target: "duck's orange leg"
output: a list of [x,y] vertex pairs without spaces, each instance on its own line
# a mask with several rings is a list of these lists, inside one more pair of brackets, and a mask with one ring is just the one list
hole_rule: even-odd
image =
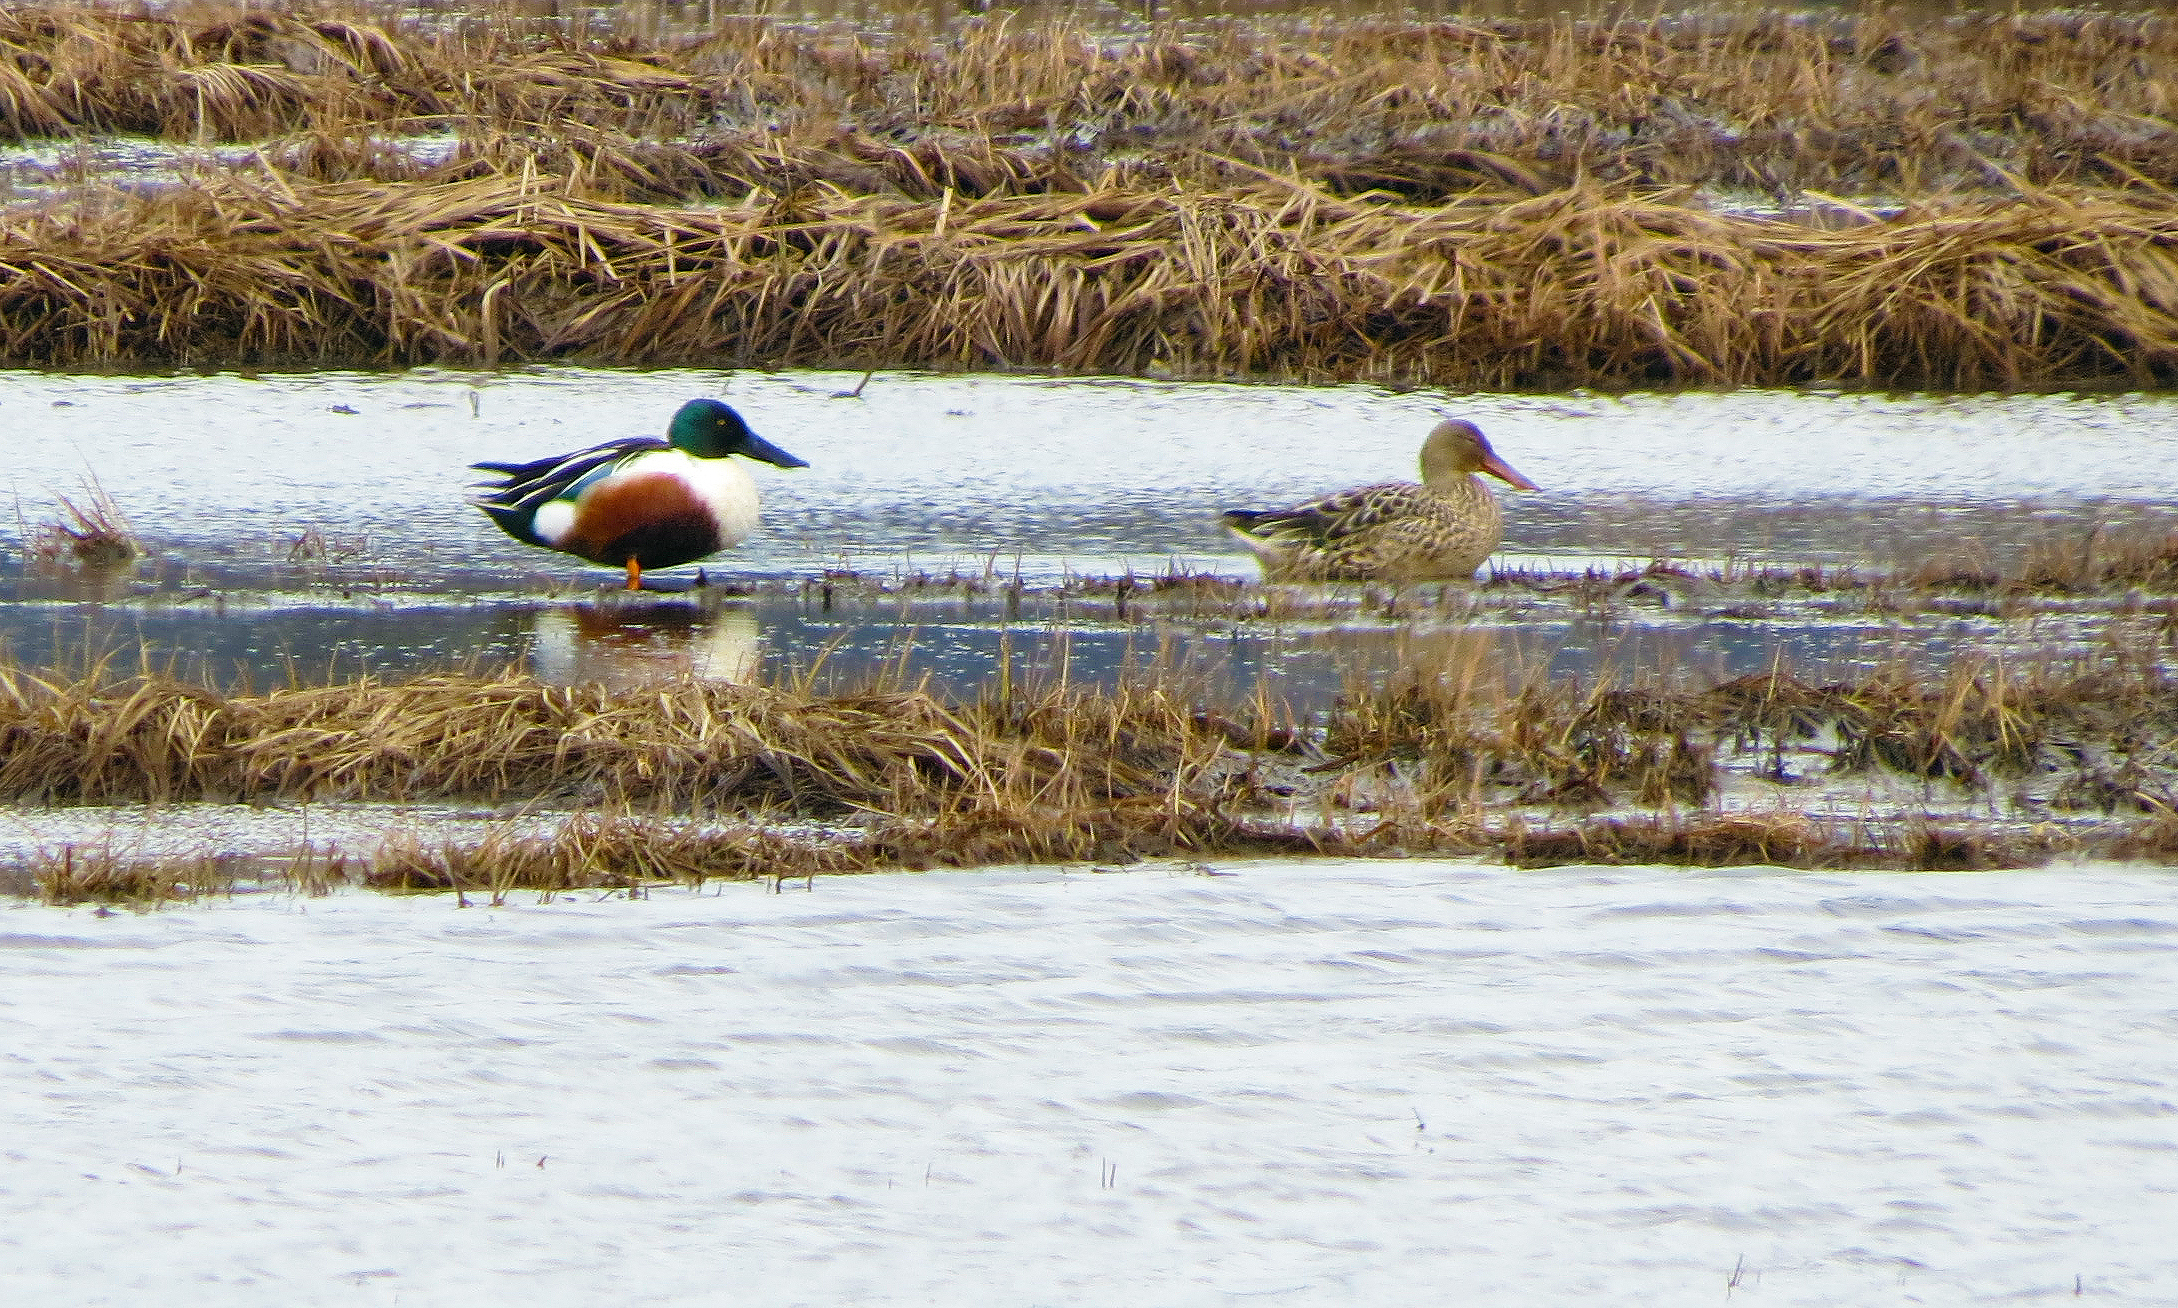
[[627,581],[626,590],[632,592],[641,590],[641,566],[637,558],[631,557],[626,562]]

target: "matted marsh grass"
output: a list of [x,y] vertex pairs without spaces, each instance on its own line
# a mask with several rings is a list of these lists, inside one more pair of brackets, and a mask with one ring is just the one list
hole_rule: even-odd
[[1846,231],[1823,232],[1702,211],[1592,183],[1514,202],[1477,198],[1423,208],[1344,199],[1282,180],[1217,192],[1109,188],[1086,194],[911,202],[814,188],[697,210],[608,203],[556,178],[493,175],[457,183],[306,185],[207,177],[183,188],[67,207],[0,211],[0,361],[41,365],[497,362],[531,359],[792,366],[1030,367],[1060,371],[1393,380],[1498,388],[1561,384],[1860,382],[1968,389],[2094,382],[2154,385],[2178,378],[2178,197],[2036,192],[2010,201],[1947,201]]
[[12,6],[0,18],[0,136],[147,133],[181,141],[248,140],[377,124],[407,132],[481,123],[512,132],[570,121],[632,139],[727,133],[808,147],[845,131],[842,159],[895,157],[969,190],[977,170],[947,164],[995,144],[1016,146],[1087,176],[1137,158],[1193,184],[1220,159],[1361,189],[1441,196],[1490,179],[1549,189],[1580,175],[1663,184],[1711,182],[1782,197],[1807,189],[1915,192],[1965,183],[2178,180],[2178,148],[2150,125],[2172,114],[2167,73],[2178,57],[2178,26],[2156,16],[2065,11],[1962,14],[1937,23],[1888,9],[1826,19],[1750,6],[1526,20],[1400,18],[1363,12],[1173,24],[1098,21],[1087,8],[1048,7],[933,24],[931,10],[901,8],[864,27],[735,14],[677,36],[603,35],[576,13],[557,23],[503,9],[446,23],[394,6],[327,6],[287,13],[207,4],[158,13],[68,4]]
[[687,679],[619,690],[596,684],[553,686],[522,673],[430,675],[391,683],[367,677],[337,684],[230,694],[155,671],[119,676],[103,665],[78,678],[0,666],[0,803],[310,802],[465,797],[637,804],[716,812],[785,812],[818,817],[931,812],[964,796],[1026,795],[1045,805],[1191,794],[1227,737],[1166,690],[1142,685],[1113,692],[1022,686],[983,700],[950,704],[924,688],[891,685],[819,695],[802,686],[737,686]]
[[157,855],[127,850],[111,837],[102,840],[67,842],[40,850],[11,869],[0,865],[0,891],[53,904],[126,904],[144,906],[189,902],[274,886],[305,894],[322,895],[342,886],[367,884],[364,861],[307,844],[276,855],[207,851],[177,855]]
[[[435,25],[363,10],[297,16],[215,8],[162,17],[59,5],[0,14],[0,129],[25,134],[145,131],[195,143],[241,137],[266,143],[247,167],[205,161],[173,186],[72,190],[0,210],[0,362],[69,366],[481,363],[556,358],[651,364],[975,368],[1389,381],[1495,388],[1821,382],[1962,389],[2169,383],[2178,373],[2177,135],[2165,130],[2178,23],[2065,13],[1908,24],[1890,14],[1827,22],[1763,13],[1605,21],[1233,23],[1117,34],[1079,23],[972,22],[941,33],[909,22],[887,33],[736,19],[688,39],[637,46],[512,21]],[[1905,205],[1881,215],[1836,202],[1807,224],[1719,213],[1684,186],[1716,182],[1798,205],[1809,188],[1879,189]],[[455,133],[450,159],[406,148],[417,132]]]
[[715,882],[769,881],[776,888],[825,876],[931,868],[1060,863],[1096,865],[1095,871],[1154,859],[1205,872],[1207,860],[1275,855],[1353,858],[1490,857],[1522,870],[1572,865],[1652,865],[1878,871],[1991,871],[2038,867],[2062,857],[2114,859],[2178,867],[2178,845],[2169,816],[2084,830],[2028,826],[1974,829],[1911,817],[1841,820],[1794,814],[1681,814],[1537,826],[1519,819],[1493,824],[1382,824],[1362,830],[1238,822],[1185,831],[1183,839],[1145,839],[1140,827],[1106,817],[1072,822],[1066,834],[1103,828],[1087,846],[1053,838],[1054,829],[982,816],[961,826],[938,820],[904,835],[900,824],[859,837],[796,839],[763,829],[706,829],[622,812],[579,812],[552,834],[495,832],[475,841],[433,840],[413,830],[395,831],[370,852],[353,853],[307,844],[274,855],[117,853],[110,842],[60,845],[0,867],[0,892],[53,904],[116,904],[145,907],[276,890],[315,895],[350,887],[402,894],[445,893],[502,903],[519,892],[641,895],[658,886],[698,889]]
[[477,841],[397,829],[370,849],[302,849],[272,860],[225,851],[137,857],[109,841],[44,849],[15,868],[13,885],[54,901],[157,902],[269,883],[504,894],[519,890],[639,891],[644,886],[1000,863],[1122,863],[1276,853],[1493,855],[1523,867],[1575,861],[1928,869],[2024,867],[2067,852],[2170,862],[2178,800],[2178,687],[2145,645],[2070,659],[2015,654],[1960,657],[1937,671],[1895,666],[1854,682],[1814,683],[1780,670],[1709,685],[1661,678],[1551,677],[1498,656],[1486,632],[1418,647],[1402,675],[1354,689],[1327,713],[1298,721],[1263,689],[1251,700],[1210,702],[1156,667],[1112,689],[1008,681],[960,702],[900,683],[818,694],[809,678],[783,686],[728,686],[691,680],[624,689],[549,686],[519,674],[454,674],[228,694],[159,674],[58,677],[0,668],[0,801],[18,805],[210,802],[485,801],[527,813]]
[[1824,775],[1901,777],[1963,795],[2004,794],[2022,815],[2086,811],[2156,813],[2177,807],[2178,686],[2150,651],[2112,652],[2077,661],[2037,660],[2034,656],[1968,655],[1937,671],[1896,664],[1856,682],[1807,683],[1781,670],[1688,687],[1614,677],[1502,680],[1461,656],[1343,700],[1324,724],[1323,751],[1342,767],[1401,765],[1406,789],[1424,813],[1471,812],[1498,806],[1704,808],[1734,771],[1787,787],[1820,780],[1794,771],[1814,761]]
[[2045,865],[2058,855],[2107,856],[2120,847],[2146,849],[2132,833],[2086,839],[2052,828],[1966,830],[1912,818],[1875,822],[1822,821],[1797,813],[1775,812],[1708,816],[1600,820],[1577,826],[1530,830],[1516,825],[1502,841],[1502,856],[1509,865],[1529,869],[1578,864],[1659,864],[1694,867],[1774,866],[1813,870],[1980,871],[2021,869]]

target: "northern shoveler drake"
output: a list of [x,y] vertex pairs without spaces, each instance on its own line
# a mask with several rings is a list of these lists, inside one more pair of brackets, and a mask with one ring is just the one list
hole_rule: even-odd
[[789,469],[809,465],[754,434],[734,408],[708,398],[689,401],[675,413],[666,438],[628,438],[525,464],[482,462],[471,467],[501,476],[499,481],[477,483],[481,490],[469,500],[515,540],[626,569],[628,590],[641,590],[642,571],[693,562],[746,541],[759,520],[759,501],[755,482],[731,456],[740,455]]
[[1501,539],[1502,515],[1494,496],[1473,473],[1485,472],[1522,491],[1538,488],[1498,457],[1477,427],[1468,421],[1447,420],[1433,429],[1421,450],[1422,483],[1389,482],[1326,495],[1290,508],[1261,511],[1235,510],[1220,515],[1223,524],[1256,554],[1268,581],[1369,580],[1404,582],[1471,579]]

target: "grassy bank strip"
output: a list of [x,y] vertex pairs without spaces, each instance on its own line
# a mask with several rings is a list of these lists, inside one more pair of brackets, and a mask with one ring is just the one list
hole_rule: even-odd
[[367,853],[309,844],[278,854],[136,855],[95,840],[47,848],[0,870],[0,893],[57,905],[92,903],[147,907],[272,890],[321,895],[341,888],[483,897],[497,905],[516,893],[642,893],[665,886],[696,890],[712,882],[789,881],[860,873],[1015,865],[1087,864],[1101,871],[1161,858],[1204,873],[1210,860],[1289,856],[1486,858],[1527,870],[1579,865],[1659,865],[1704,868],[1770,866],[1804,870],[1901,871],[1988,871],[2039,867],[2061,858],[2098,858],[2178,867],[2178,825],[2170,814],[2078,828],[1978,827],[1910,818],[1823,821],[1796,814],[1696,814],[1535,826],[1524,823],[1383,824],[1355,829],[1185,817],[1140,808],[1073,813],[1054,823],[1033,814],[966,810],[928,821],[887,823],[867,835],[796,839],[758,828],[704,829],[622,813],[581,812],[552,834],[496,833],[474,842],[435,841],[412,830],[396,831]]
[[[0,209],[0,365],[117,367],[479,364],[554,359],[651,365],[984,368],[1324,381],[1369,379],[1472,388],[1811,383],[1962,389],[2171,384],[2178,377],[2177,134],[2178,22],[2054,11],[1909,26],[1890,14],[1824,21],[1757,11],[1641,20],[1466,23],[1341,18],[1105,31],[1078,23],[898,23],[881,32],[741,18],[673,40],[619,40],[507,13],[444,23],[372,7],[291,15],[213,7],[157,15],[62,4],[0,11],[0,137],[145,133],[192,145],[256,141],[252,159],[185,163],[183,185],[149,192],[103,189],[94,156],[36,167],[24,200]],[[1886,220],[1826,201],[1811,227],[1719,214],[1674,185],[1708,184],[1799,206],[1812,188],[1915,202]]]
[[1346,200],[1282,181],[1220,192],[1109,189],[1086,194],[914,202],[819,190],[751,194],[724,208],[670,209],[605,202],[565,179],[499,174],[453,183],[292,185],[209,178],[183,189],[0,213],[0,365],[69,366],[484,363],[563,358],[626,364],[990,368],[1338,380],[1370,378],[1467,387],[1834,382],[1955,389],[2178,382],[2178,201],[2163,193],[2033,195],[2010,201],[1957,201],[1833,233],[1715,214],[1591,185],[1508,203],[1477,199],[1422,208]]
[[398,828],[366,852],[307,844],[276,854],[201,853],[152,857],[117,848],[114,841],[79,841],[51,847],[0,869],[0,891],[57,902],[174,902],[271,886],[318,894],[348,885],[391,892],[457,891],[500,895],[519,890],[634,890],[662,884],[696,888],[713,881],[780,880],[887,870],[1088,862],[1130,864],[1146,858],[1361,852],[1365,845],[1329,831],[1254,829],[1198,811],[1175,813],[1163,805],[1124,802],[1063,813],[970,802],[932,817],[883,819],[860,833],[790,835],[762,827],[704,828],[616,810],[581,811],[548,833],[506,827],[473,842],[434,840],[417,828]]
[[1358,686],[1323,716],[1295,722],[1269,699],[1213,706],[1173,679],[1105,690],[1003,685],[964,703],[897,686],[840,694],[686,681],[625,689],[547,686],[522,675],[451,675],[228,695],[162,676],[57,678],[0,670],[0,799],[17,805],[483,801],[530,810],[479,838],[435,839],[420,822],[348,850],[304,843],[282,854],[138,854],[113,837],[46,845],[0,869],[0,890],[55,902],[163,903],[266,887],[478,892],[609,890],[918,868],[1217,859],[1302,854],[1487,856],[1521,868],[1604,863],[1941,871],[2025,867],[2068,856],[2178,863],[2178,686],[2160,670],[2161,638],[2135,633],[2141,643],[2067,663],[2024,655],[1959,659],[1934,675],[1897,668],[1853,683],[1813,684],[1780,671],[1706,686],[1557,679],[1507,666],[1485,640],[1445,644],[1384,685]]
[[1021,796],[1055,807],[1149,796],[1181,808],[1192,804],[1227,737],[1169,694],[1147,687],[1109,695],[1061,690],[952,705],[913,688],[819,697],[792,691],[687,681],[652,688],[558,687],[525,676],[441,675],[388,684],[370,680],[235,696],[161,676],[71,681],[0,668],[0,801],[20,803],[241,802],[470,798],[675,806],[709,812],[782,813],[828,819],[860,813],[925,814],[967,796]]
[[2027,654],[1960,657],[1935,674],[1896,666],[1855,683],[1813,684],[1779,671],[1703,686],[1549,676],[1506,661],[1488,639],[1418,645],[1409,668],[1383,685],[1357,686],[1319,720],[1294,722],[1263,689],[1252,703],[1214,704],[1152,668],[1116,688],[994,686],[978,699],[953,703],[917,687],[839,693],[687,681],[623,688],[547,685],[525,675],[440,675],[229,695],[165,676],[61,678],[0,669],[0,801],[21,804],[509,800],[777,818],[862,821],[999,813],[1057,832],[1073,813],[1118,812],[1134,805],[1185,823],[1304,808],[1439,820],[1513,809],[1706,808],[1733,777],[1759,777],[1786,788],[1834,776],[1892,777],[1966,796],[2006,794],[2023,814],[2178,811],[2178,685],[2161,670],[2162,637],[2143,629],[2139,644],[2064,663]]
[[1746,8],[1703,14],[1533,21],[1404,21],[1364,15],[1101,27],[1059,14],[930,25],[927,9],[894,14],[868,29],[739,16],[676,37],[604,36],[573,18],[554,23],[503,9],[442,21],[384,4],[286,12],[200,4],[155,13],[61,3],[0,9],[0,139],[125,133],[197,143],[367,131],[536,130],[571,122],[623,137],[744,136],[802,155],[830,141],[866,163],[894,155],[966,192],[1025,180],[972,166],[994,146],[1024,145],[1053,162],[1038,188],[1139,161],[1187,180],[1224,157],[1351,191],[1385,186],[1417,198],[1455,193],[1493,177],[1551,190],[1581,175],[1661,184],[1713,183],[1781,196],[1808,189],[1912,194],[1943,187],[2178,179],[2178,144],[2168,131],[2178,27],[2166,17],[2051,10],[1918,22],[1884,12],[1826,20]]

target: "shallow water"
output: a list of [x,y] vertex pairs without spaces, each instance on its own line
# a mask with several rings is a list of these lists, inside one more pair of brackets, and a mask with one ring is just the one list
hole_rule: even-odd
[[[992,671],[1003,644],[1050,663],[1050,631],[1084,616],[1062,603],[815,607],[792,587],[841,568],[885,578],[961,574],[995,586],[1180,570],[1250,578],[1255,568],[1214,526],[1220,508],[1275,504],[1370,480],[1411,477],[1418,440],[1442,411],[1473,416],[1542,492],[1509,496],[1505,565],[1568,571],[1656,558],[1893,566],[1940,552],[2005,563],[2036,544],[2082,540],[2094,528],[2162,528],[2178,510],[2178,398],[2165,396],[1936,398],[1764,392],[1597,397],[1449,396],[1366,387],[1288,387],[906,375],[844,375],[526,369],[507,372],[109,378],[0,373],[0,409],[20,527],[0,530],[0,638],[26,663],[62,664],[117,647],[262,680],[516,660],[554,677],[623,648],[711,646],[726,638],[717,607],[666,598],[648,613],[590,602],[607,572],[508,541],[462,501],[472,460],[532,458],[617,436],[657,431],[686,397],[724,395],[765,435],[812,463],[808,470],[759,469],[767,520],[757,539],[706,566],[712,580],[771,584],[736,610],[735,639],[756,625],[757,659],[781,670],[825,659],[858,672],[909,646],[911,665],[970,682]],[[1633,617],[1641,659],[1744,672],[1782,655],[1797,664],[1869,661],[1973,638],[1971,622],[1899,630],[1889,623],[1695,621],[1677,613]],[[151,549],[135,571],[104,580],[28,566],[22,536],[94,473]],[[1222,664],[1236,685],[1293,661],[1291,642],[1204,622],[1179,624],[1196,660]],[[1605,643],[1570,613],[1540,611],[1497,623],[1549,659],[1593,663]],[[1087,623],[1074,639],[1083,670],[1108,669],[1160,637]],[[1330,664],[1301,678],[1334,686],[1345,672]]]
[[9,983],[0,1018],[0,1100],[18,1129],[0,1143],[0,1292],[9,1302],[716,1303],[725,1284],[739,1303],[1441,1303],[1667,1304],[2165,1302],[2178,1276],[2175,1244],[2178,928],[2168,877],[2093,866],[2002,876],[1707,875],[1641,869],[1530,874],[1421,860],[1222,865],[1117,874],[904,875],[818,881],[809,893],[746,886],[462,910],[445,898],[269,896],[141,916],[16,907],[0,918]]
[[1245,561],[1214,525],[1221,508],[1274,504],[1366,481],[1412,477],[1420,438],[1442,412],[1473,417],[1543,492],[1509,498],[1507,553],[1556,557],[1763,557],[1881,564],[1966,537],[2002,553],[2034,534],[2036,522],[2086,520],[2178,507],[2178,396],[1908,398],[1760,391],[1593,398],[1395,394],[1373,387],[1286,387],[992,377],[877,375],[852,399],[858,375],[535,370],[506,372],[111,378],[0,373],[0,415],[12,436],[11,487],[33,515],[95,471],[147,540],[211,571],[285,561],[296,539],[313,527],[422,589],[462,591],[581,574],[581,565],[512,544],[460,502],[471,460],[539,457],[617,436],[658,433],[680,401],[708,393],[734,402],[760,432],[812,462],[805,470],[756,469],[768,503],[764,533],[718,564],[735,575],[782,576],[821,567],[994,567],[1036,580],[1184,562],[1235,568]]

